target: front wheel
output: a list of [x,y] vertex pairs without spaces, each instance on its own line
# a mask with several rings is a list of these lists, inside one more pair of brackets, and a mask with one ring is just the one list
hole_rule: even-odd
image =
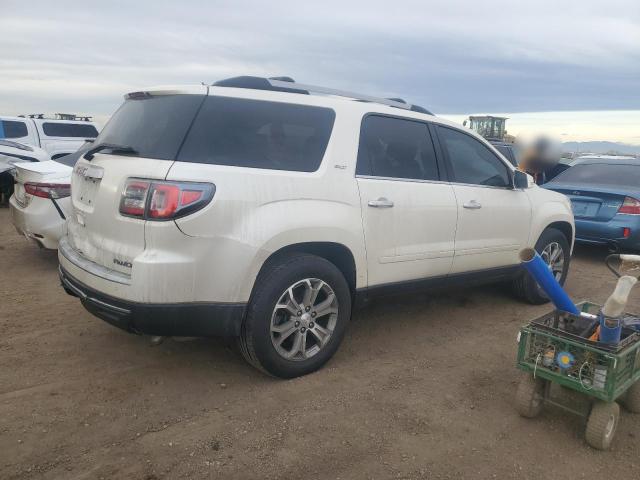
[[531,375],[527,374],[523,374],[516,392],[516,409],[521,416],[528,418],[533,418],[541,413],[544,403],[544,399],[545,381],[540,379],[536,379]]
[[343,338],[351,313],[351,297],[348,285],[340,270],[332,263],[318,256],[307,254],[291,254],[267,265],[258,277],[239,339],[240,350],[247,361],[257,368],[269,374],[283,378],[292,378],[310,373],[322,367],[336,352]]
[[588,419],[585,437],[588,444],[592,447],[599,450],[608,450],[615,435],[619,420],[620,410],[618,404],[614,402],[610,403],[598,401],[593,404],[591,412]]
[[[567,239],[562,232],[554,228],[548,228],[542,234],[535,245],[535,249],[549,267],[558,282],[563,285],[568,274],[570,259],[570,247]],[[513,286],[514,292],[518,298],[532,304],[543,304],[549,302],[549,298],[529,273],[525,271],[514,281]]]

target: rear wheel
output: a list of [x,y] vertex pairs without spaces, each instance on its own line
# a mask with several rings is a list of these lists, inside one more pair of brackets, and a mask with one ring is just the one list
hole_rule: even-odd
[[618,404],[614,402],[610,403],[606,402],[598,401],[593,404],[591,412],[588,419],[585,437],[588,444],[595,449],[604,450],[609,449],[615,434],[619,420],[620,409]]
[[[542,234],[535,245],[535,249],[549,266],[558,282],[563,285],[566,279],[568,272],[570,260],[570,247],[567,239],[562,232],[554,228],[548,228]],[[518,298],[532,304],[543,304],[549,302],[549,298],[527,271],[522,273],[514,282],[513,285],[514,292]]]
[[269,374],[284,378],[292,378],[310,373],[318,369],[331,358],[340,345],[351,315],[351,296],[347,282],[338,268],[323,258],[308,254],[291,254],[267,265],[257,280],[239,341],[241,351],[246,360],[257,368]]
[[622,401],[623,406],[629,411],[633,413],[640,413],[640,381],[636,381],[627,391],[624,395]]

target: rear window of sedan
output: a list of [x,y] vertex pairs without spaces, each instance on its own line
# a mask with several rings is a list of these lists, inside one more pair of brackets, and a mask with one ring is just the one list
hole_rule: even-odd
[[640,165],[608,164],[579,164],[570,168],[553,179],[550,183],[586,184],[589,185],[611,185],[637,188],[640,184]]

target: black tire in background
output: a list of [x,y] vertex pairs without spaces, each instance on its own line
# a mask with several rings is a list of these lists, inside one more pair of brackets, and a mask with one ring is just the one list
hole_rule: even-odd
[[[253,366],[264,372],[277,377],[290,378],[301,376],[312,372],[322,367],[336,352],[344,336],[351,314],[351,295],[349,287],[343,275],[335,265],[323,258],[314,255],[301,253],[291,253],[269,262],[257,278],[238,343],[244,358]],[[283,357],[276,349],[272,340],[272,318],[276,304],[290,287],[306,279],[314,279],[324,281],[336,296],[337,302],[337,319],[331,335],[326,344],[316,353],[307,359],[290,360]]]
[[[562,232],[554,228],[547,228],[541,235],[535,246],[535,250],[541,255],[546,247],[556,242],[562,250],[564,257],[564,263],[562,273],[559,282],[563,286],[568,274],[571,255],[568,240]],[[522,300],[535,305],[540,304],[548,303],[549,299],[528,272],[524,271],[513,281],[513,289],[516,296]]]

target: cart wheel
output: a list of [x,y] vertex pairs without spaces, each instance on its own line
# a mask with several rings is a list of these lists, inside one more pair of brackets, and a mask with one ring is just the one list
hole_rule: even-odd
[[620,409],[618,404],[614,402],[610,403],[606,402],[598,401],[593,404],[591,412],[588,419],[585,436],[587,442],[591,447],[601,450],[607,450],[610,446],[615,434],[619,420]]
[[625,408],[629,411],[633,413],[640,413],[640,381],[636,381],[627,391],[623,397],[621,402]]
[[527,374],[522,377],[517,389],[516,396],[516,409],[521,416],[528,418],[534,418],[541,412],[544,402],[544,395],[545,381],[541,379],[534,379],[532,375]]

